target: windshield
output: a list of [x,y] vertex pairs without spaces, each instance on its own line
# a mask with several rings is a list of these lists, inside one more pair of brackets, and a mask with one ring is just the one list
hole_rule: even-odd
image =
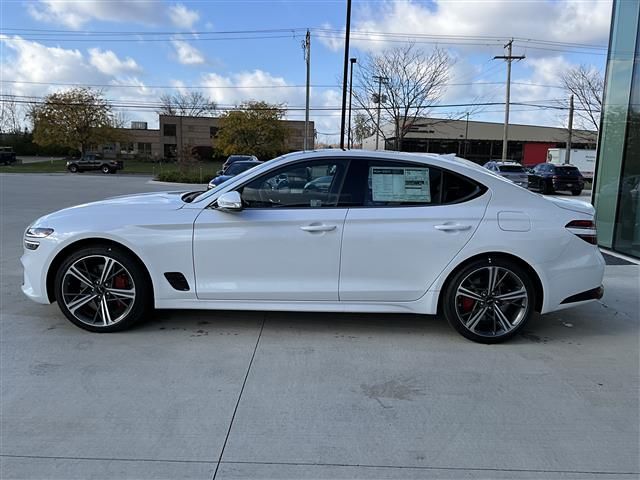
[[501,165],[503,166],[499,166],[499,168],[500,172],[513,173],[525,173],[525,171],[523,167],[518,165]]

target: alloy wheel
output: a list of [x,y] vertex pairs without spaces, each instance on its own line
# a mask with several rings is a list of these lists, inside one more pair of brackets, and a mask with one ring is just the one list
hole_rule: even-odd
[[463,326],[473,334],[485,337],[498,337],[507,334],[519,326],[527,314],[529,303],[529,295],[522,279],[512,271],[504,267],[492,266],[486,266],[474,270],[461,281],[456,291],[455,298],[455,312]]
[[109,256],[99,255],[91,255],[80,258],[68,267],[62,279],[62,297],[66,308],[79,322],[95,327],[106,327],[117,324],[127,316],[133,307],[136,299],[136,292],[133,277],[122,264]]

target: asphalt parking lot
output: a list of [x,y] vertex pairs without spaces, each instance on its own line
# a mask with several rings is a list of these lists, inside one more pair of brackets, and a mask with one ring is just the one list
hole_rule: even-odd
[[55,305],[45,306],[30,302],[21,294],[22,270],[20,264],[22,231],[34,218],[62,207],[125,193],[173,189],[167,185],[151,184],[146,177],[107,175],[0,175],[1,233],[0,258],[0,478],[108,479],[365,478],[449,478],[606,479],[639,478],[639,354],[640,266],[607,266],[605,282],[606,294],[601,302],[534,318],[524,333],[507,344],[488,346],[471,343],[450,329],[442,318],[407,315],[304,314],[269,312],[158,311],[154,318],[129,331],[115,334],[91,334],[70,324]]

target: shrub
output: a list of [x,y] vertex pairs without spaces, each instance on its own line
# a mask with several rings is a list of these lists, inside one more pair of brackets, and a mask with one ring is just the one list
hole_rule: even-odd
[[155,180],[167,182],[201,184],[207,183],[210,179],[205,172],[194,171],[166,170],[158,173]]

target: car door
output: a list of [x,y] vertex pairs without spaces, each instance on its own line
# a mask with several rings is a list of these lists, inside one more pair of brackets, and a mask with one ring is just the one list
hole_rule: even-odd
[[[485,187],[458,174],[426,164],[372,160],[357,172],[365,192],[363,206],[349,209],[343,232],[339,295],[341,301],[405,302],[419,299],[448,264],[472,237],[484,215],[490,196]],[[354,168],[349,175],[356,175]]]
[[[340,245],[347,209],[338,206],[342,184],[349,161],[341,159],[329,159],[298,162],[266,172],[235,189],[241,194],[244,208],[238,212],[226,212],[213,208],[205,208],[195,221],[193,244],[196,291],[199,299],[210,300],[317,301],[337,301],[340,260]],[[330,177],[329,187],[321,192],[308,186],[321,177]]]
[[540,189],[541,185],[540,180],[543,168],[544,168],[545,164],[539,164],[534,167],[533,172],[529,178],[530,180],[530,186],[535,189]]

